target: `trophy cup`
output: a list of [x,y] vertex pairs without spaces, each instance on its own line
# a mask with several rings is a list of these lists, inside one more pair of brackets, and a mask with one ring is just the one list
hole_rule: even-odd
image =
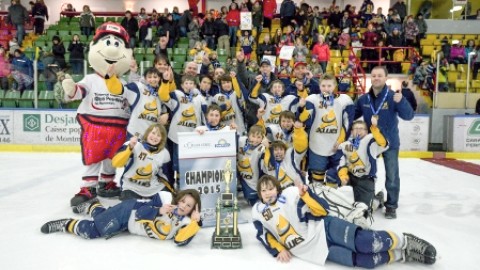
[[231,160],[227,160],[223,174],[224,181],[225,179],[226,188],[225,192],[221,194],[216,203],[216,224],[215,231],[212,237],[212,248],[229,249],[233,249],[242,248],[241,236],[238,230],[238,211],[239,211],[236,198],[234,198],[234,194],[230,192],[230,185],[233,175],[231,165]]

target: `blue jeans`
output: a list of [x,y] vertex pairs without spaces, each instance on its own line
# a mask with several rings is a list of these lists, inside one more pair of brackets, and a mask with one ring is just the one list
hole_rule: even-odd
[[398,159],[399,153],[399,149],[389,149],[383,153],[383,156],[386,176],[385,185],[387,193],[387,200],[385,204],[386,207],[395,209],[398,208],[398,204],[400,188],[399,167]]
[[180,37],[186,37],[187,35],[187,28],[184,26],[180,26],[179,29]]
[[134,37],[130,36],[129,45],[130,48],[132,49],[136,47],[136,37]]
[[213,36],[204,36],[204,38],[207,43],[207,47],[213,50],[217,49],[216,48],[215,39]]
[[15,25],[17,30],[16,35],[17,41],[20,47],[21,46],[22,46],[23,39],[25,35],[25,31],[24,26],[23,24],[17,24]]
[[83,59],[71,59],[70,62],[72,69],[72,73],[78,75],[84,74],[83,73]]
[[229,32],[230,46],[232,47],[236,47],[237,43],[237,33],[238,27],[236,26],[229,26]]

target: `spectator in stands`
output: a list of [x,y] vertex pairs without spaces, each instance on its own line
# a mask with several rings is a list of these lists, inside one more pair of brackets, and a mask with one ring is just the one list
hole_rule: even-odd
[[291,25],[291,22],[294,18],[296,13],[296,9],[295,4],[292,0],[284,0],[281,4],[280,10],[281,26],[282,30],[286,25]]
[[467,63],[465,56],[465,49],[461,44],[459,40],[452,40],[452,45],[450,49],[450,61],[448,62],[454,63],[457,68],[458,63],[459,64],[463,64]]
[[[159,27],[156,35],[160,37],[165,36],[168,38],[168,48],[173,48],[174,45],[178,38],[178,34],[176,22],[173,19],[173,15],[169,13],[166,17],[166,20],[163,26],[161,31]],[[165,35],[162,34],[165,33]]]
[[389,12],[387,18],[387,24],[385,27],[385,29],[387,33],[387,35],[391,35],[393,31],[394,28],[397,28],[403,34],[404,31],[401,18],[400,17],[396,11],[395,9],[389,9]]
[[79,17],[80,17],[79,23],[81,31],[82,34],[88,37],[91,35],[95,28],[95,18],[88,5],[83,5],[83,10]]
[[476,15],[477,13],[476,18],[478,20],[480,20],[480,9],[477,9],[477,11]]
[[[76,12],[76,10],[71,3],[68,3],[67,6],[64,11],[67,12]],[[69,23],[71,20],[75,15],[71,14],[70,14],[65,16],[68,18],[69,18]]]
[[418,45],[417,41],[417,37],[419,33],[419,29],[412,15],[408,16],[405,23],[404,24],[404,30],[406,42],[407,47],[417,47]]
[[141,46],[145,48],[149,48],[152,47],[153,31],[151,21],[149,17],[146,18],[139,21],[139,40],[142,42]]
[[201,27],[200,32],[204,39],[207,43],[207,46],[213,50],[217,49],[216,48],[216,44],[215,39],[216,36],[215,31],[215,22],[213,18],[211,13],[207,13],[204,21]]
[[13,89],[19,91],[23,92],[23,90],[27,89],[31,89],[33,82],[33,63],[20,49],[16,49],[14,53],[14,57],[12,60],[12,76],[15,81],[15,85]]
[[255,43],[255,39],[252,35],[250,30],[244,30],[242,31],[243,35],[240,38],[240,46],[244,53],[247,60],[248,61],[250,61],[251,55],[251,54],[253,51],[253,47]]
[[[442,51],[437,55],[440,59],[440,69],[439,71],[437,81],[438,79],[438,91],[444,92],[448,92],[449,90],[448,75],[449,65],[447,60],[444,56]],[[433,97],[433,93],[432,92],[431,97]]]
[[323,71],[325,72],[326,70],[327,65],[330,60],[330,50],[328,46],[328,44],[326,44],[324,40],[325,40],[324,36],[320,35],[319,35],[317,44],[315,44],[312,50],[311,55],[316,55],[318,61],[321,66]]
[[201,24],[200,26],[199,18],[194,16],[188,26],[189,31],[187,34],[189,41],[189,48],[191,48],[192,49],[197,41],[201,41],[200,32]]
[[379,65],[385,65],[384,61],[388,60],[387,59],[388,54],[388,50],[385,46],[384,41],[383,39],[378,39],[376,46],[378,47],[371,51],[372,55],[372,58],[375,60],[380,62],[376,63],[369,63],[369,70],[371,70],[374,66]]
[[351,28],[352,26],[352,20],[350,19],[350,15],[348,11],[344,11],[343,14],[343,16],[339,22],[339,27],[337,28],[343,29],[347,28]]
[[69,45],[68,50],[70,53],[70,57],[69,61],[72,68],[72,73],[78,75],[83,74],[84,66],[84,58],[85,60],[84,53],[85,48],[84,44],[80,41],[80,36],[76,34],[72,36],[72,41]]
[[0,86],[2,90],[9,90],[8,76],[9,78],[11,71],[8,55],[3,47],[0,47]]
[[135,48],[136,44],[137,33],[139,29],[139,25],[137,20],[133,17],[131,12],[132,11],[128,10],[125,12],[125,16],[122,20],[121,23],[122,27],[126,30],[129,36],[129,47],[131,48]]
[[343,19],[344,13],[341,12],[339,6],[335,6],[334,10],[333,11],[330,15],[328,19],[328,23],[329,25],[333,25],[336,27],[343,29],[340,25],[341,20]]
[[274,55],[276,54],[276,50],[275,46],[272,43],[270,39],[270,35],[271,34],[267,33],[264,35],[264,39],[263,42],[258,45],[257,48],[257,52],[258,62],[260,62],[263,58],[264,55]]
[[476,54],[474,58],[473,65],[473,80],[477,79],[478,72],[480,68],[480,44],[476,46],[475,51]]
[[[364,47],[373,47],[377,46],[377,43],[379,39],[378,34],[375,32],[372,24],[368,24],[367,31],[363,34],[362,38],[362,42]],[[361,60],[374,61],[378,61],[378,59],[375,59],[374,50],[373,48],[363,48],[361,52]],[[370,66],[370,62],[368,65]],[[375,64],[378,65],[378,63]]]
[[227,55],[231,57],[230,50],[229,25],[227,24],[226,15],[222,15],[221,19],[216,20],[215,25],[216,35],[218,38],[217,46],[217,50],[220,49],[224,49]]
[[307,62],[306,59],[307,56],[309,52],[308,48],[305,45],[301,37],[297,37],[296,40],[295,44],[295,48],[293,52],[293,55],[295,62]]
[[403,96],[404,96],[411,106],[414,112],[416,111],[417,107],[417,102],[415,96],[413,92],[408,85],[408,83],[407,81],[403,81],[401,86],[402,86],[401,92]]
[[36,2],[32,9],[32,15],[34,19],[34,23],[35,33],[37,35],[42,35],[44,31],[44,27],[45,21],[48,21],[49,17],[48,13],[48,9],[43,0],[36,0]]
[[54,36],[52,39],[52,53],[54,54],[55,60],[58,64],[61,69],[64,70],[66,67],[65,55],[66,51],[63,43],[59,36]]
[[326,37],[325,41],[328,45],[331,50],[338,50],[339,48],[338,42],[339,40],[338,33],[338,28],[333,28]]
[[470,40],[467,40],[465,48],[465,60],[466,58],[468,62],[468,56],[471,52],[475,52],[475,47],[476,49],[475,42],[473,39],[468,39]]
[[307,67],[308,70],[311,71],[315,78],[318,78],[322,76],[324,72],[322,69],[321,65],[318,62],[317,57],[316,55],[312,55],[310,64]]
[[44,67],[43,73],[45,80],[46,90],[50,91],[54,90],[54,85],[57,81],[57,75],[56,75],[60,70],[59,66],[55,59],[55,57],[52,52],[44,52],[41,58],[41,62],[43,63]]
[[143,6],[140,10],[140,11],[137,16],[137,21],[140,22],[143,20],[145,20],[149,19],[149,17],[146,13],[146,11],[144,7]]
[[[182,15],[179,12],[179,8],[176,6],[174,6],[172,11],[173,21],[177,23],[180,19]],[[166,13],[168,14],[168,9],[166,9]]]
[[29,16],[27,10],[20,2],[20,0],[12,0],[11,3],[10,7],[8,9],[8,14],[6,18],[7,23],[14,25],[17,30],[16,34],[16,38],[19,45],[21,46],[22,44],[25,33],[24,23],[29,21]]
[[426,36],[427,31],[428,33],[428,26],[424,18],[422,13],[418,13],[416,19],[415,18],[415,23],[416,23],[418,28],[417,43],[419,44],[421,39],[424,39]]
[[229,28],[229,38],[230,44],[232,47],[236,47],[237,41],[237,30],[239,29],[240,23],[240,10],[238,9],[238,5],[234,2],[232,2],[229,10],[226,17],[226,21]]
[[263,18],[264,22],[263,26],[267,28],[271,31],[271,24],[275,14],[276,14],[277,6],[276,0],[264,0],[263,3]]
[[325,20],[322,20],[320,25],[319,25],[317,29],[317,33],[320,35],[327,36],[331,29],[329,24],[328,26],[328,20],[324,19]]
[[340,49],[340,54],[343,55],[343,50],[350,46],[350,39],[349,28],[344,28],[341,33],[338,40],[338,44]]
[[399,0],[391,7],[396,10],[401,19],[402,23],[403,22],[405,17],[406,17],[407,13],[407,7],[404,0]]
[[14,55],[14,52],[21,47],[17,41],[17,39],[16,37],[12,37],[12,38],[9,42],[9,54],[13,59]]
[[281,28],[277,29],[274,35],[272,40],[272,44],[275,45],[276,49],[279,47],[282,40],[282,38],[283,34],[281,29],[279,29]]
[[[402,50],[404,49],[394,48],[391,47],[404,47],[405,45],[405,40],[403,36],[400,32],[398,28],[394,28],[392,34],[393,35],[388,36],[387,39],[386,45],[391,48],[389,52],[389,60],[391,61],[395,61],[394,58],[395,52],[398,50]],[[389,72],[394,73],[401,73],[401,64],[397,62],[396,63],[392,63],[386,66],[390,67],[389,68]]]
[[252,8],[252,23],[253,29],[257,30],[256,31],[255,36],[254,35],[257,45],[259,42],[259,38],[263,28],[263,14],[262,7],[259,1],[255,1],[255,2]]
[[[189,10],[185,10],[177,22],[177,26],[179,29],[179,37],[187,37],[187,32],[188,26],[192,20],[193,18],[190,11]],[[175,22],[175,17],[174,20]]]
[[57,78],[56,82],[54,86],[54,95],[55,99],[58,104],[60,108],[63,108],[66,103],[64,96],[64,90],[62,84],[62,82],[65,78],[65,73],[62,71],[60,71],[56,73]]

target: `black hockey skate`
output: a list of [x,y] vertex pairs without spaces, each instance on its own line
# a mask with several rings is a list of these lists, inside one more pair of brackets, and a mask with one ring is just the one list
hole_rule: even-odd
[[85,214],[83,215],[89,214],[88,211],[90,207],[91,206],[95,203],[99,202],[98,198],[96,197],[94,197],[84,202],[79,204],[76,206],[72,206],[72,211],[77,214]]
[[71,207],[73,207],[77,206],[82,203],[87,201],[97,196],[96,188],[94,187],[83,187],[79,190],[81,191],[78,193],[72,198],[70,203]]
[[103,197],[107,197],[107,198],[119,196],[121,192],[121,188],[118,187],[114,181],[109,181],[111,182],[99,182],[98,187],[98,191],[97,189],[98,196]]
[[436,259],[436,251],[435,247],[428,242],[412,234],[404,233],[405,241],[404,257],[405,261],[414,261],[430,265],[435,263]]
[[384,193],[385,192],[381,191],[377,193],[374,198],[378,201],[378,205],[377,208],[380,209],[384,207],[385,200],[384,199]]
[[50,221],[44,224],[41,228],[41,232],[47,234],[53,233],[56,232],[66,232],[69,222],[73,220],[71,219],[62,219],[58,220]]

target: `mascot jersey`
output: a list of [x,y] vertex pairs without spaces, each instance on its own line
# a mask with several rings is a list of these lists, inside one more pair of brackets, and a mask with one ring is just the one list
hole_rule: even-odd
[[328,99],[324,98],[321,94],[307,96],[305,108],[299,117],[299,121],[306,122],[310,130],[309,135],[309,147],[315,154],[323,156],[332,156],[335,152],[333,148],[336,142],[342,143],[347,137],[346,132],[349,131],[349,127],[353,119],[354,105],[350,97],[344,94],[334,96],[330,95]]

